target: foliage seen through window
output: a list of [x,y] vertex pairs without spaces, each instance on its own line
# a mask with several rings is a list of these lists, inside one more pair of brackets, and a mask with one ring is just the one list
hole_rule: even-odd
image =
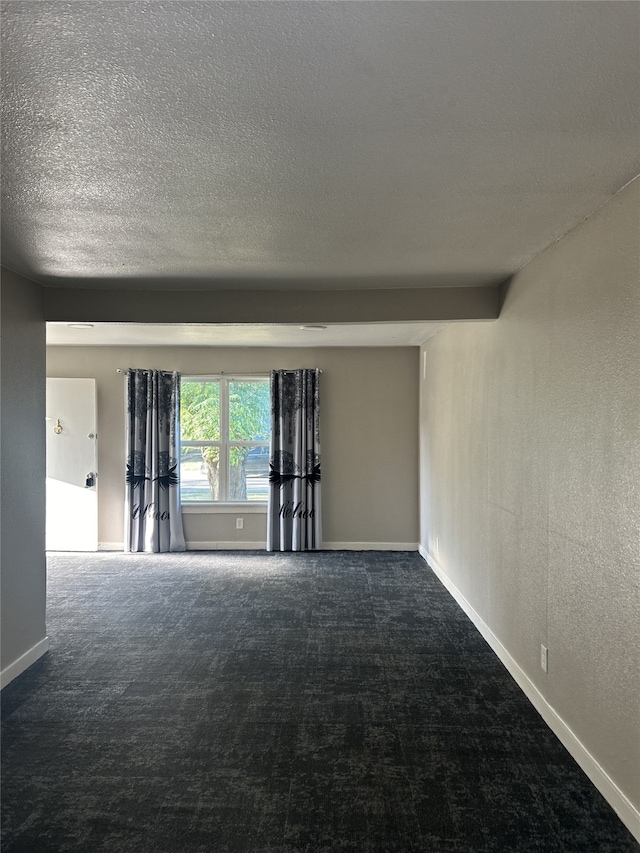
[[268,466],[270,423],[270,394],[269,381],[261,379],[193,378],[183,377],[181,385],[181,497],[183,502],[229,502],[266,501],[268,493]]

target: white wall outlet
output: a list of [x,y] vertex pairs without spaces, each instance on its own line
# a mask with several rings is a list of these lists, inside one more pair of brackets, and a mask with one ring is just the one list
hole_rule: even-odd
[[435,548],[436,552],[439,552],[439,537],[436,537],[435,544]]
[[236,517],[236,529],[238,530],[242,530],[244,526],[244,520],[242,517],[238,517],[237,519]]
[[548,672],[548,650],[546,646],[541,644],[540,649],[540,665],[542,670],[546,673]]

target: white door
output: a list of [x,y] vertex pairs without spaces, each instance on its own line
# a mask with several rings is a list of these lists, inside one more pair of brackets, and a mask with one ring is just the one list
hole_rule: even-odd
[[79,551],[96,551],[98,547],[97,480],[97,427],[95,379],[75,378],[47,378],[46,383],[46,448],[47,452],[46,527],[46,550]]

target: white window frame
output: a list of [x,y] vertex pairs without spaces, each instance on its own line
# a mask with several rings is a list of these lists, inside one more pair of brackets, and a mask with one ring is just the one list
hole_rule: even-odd
[[[229,383],[246,381],[253,382],[259,381],[269,383],[268,374],[210,374],[208,375],[183,375],[180,383],[191,382],[218,382],[220,391],[220,440],[183,440],[181,425],[180,447],[196,447],[211,446],[220,448],[219,467],[219,493],[225,497],[228,493],[229,448],[234,447],[270,447],[269,439],[262,441],[232,441],[224,437],[229,435]],[[231,512],[242,506],[243,512],[266,512],[267,500],[262,501],[250,500],[242,501],[220,500],[216,501],[192,500],[183,501],[181,497],[181,509],[193,512],[209,512],[216,510]]]

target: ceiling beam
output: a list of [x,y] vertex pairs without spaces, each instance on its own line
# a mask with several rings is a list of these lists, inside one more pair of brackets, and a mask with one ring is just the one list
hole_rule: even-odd
[[45,288],[45,320],[55,322],[208,323],[240,323],[263,324],[350,323],[494,320],[498,317],[501,303],[500,287],[474,287],[322,291],[262,290],[193,291],[109,290],[66,288]]

